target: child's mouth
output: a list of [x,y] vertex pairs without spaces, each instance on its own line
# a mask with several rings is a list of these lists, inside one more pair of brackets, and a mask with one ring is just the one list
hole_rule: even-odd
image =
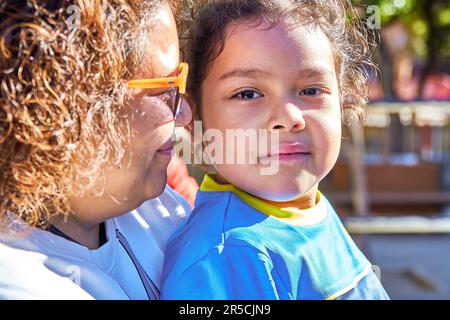
[[281,161],[288,161],[303,160],[307,155],[308,157],[309,153],[282,153],[274,155],[271,158],[277,159]]
[[284,161],[289,161],[302,160],[311,154],[310,149],[307,145],[297,142],[292,143],[281,143],[277,149],[271,150],[265,158],[268,159]]

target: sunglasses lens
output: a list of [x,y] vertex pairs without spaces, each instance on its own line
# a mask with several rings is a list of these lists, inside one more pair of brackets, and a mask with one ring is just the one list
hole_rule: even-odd
[[182,97],[182,94],[179,93],[179,89],[177,88],[175,100],[174,107],[173,105],[173,110],[174,118],[176,119],[180,110]]

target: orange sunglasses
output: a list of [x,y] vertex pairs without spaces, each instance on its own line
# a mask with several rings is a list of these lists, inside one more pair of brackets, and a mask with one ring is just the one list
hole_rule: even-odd
[[180,63],[178,67],[178,76],[174,77],[132,80],[127,82],[127,86],[130,88],[141,88],[145,89],[168,88],[172,87],[176,88],[176,93],[175,102],[171,109],[175,118],[177,117],[180,110],[182,96],[186,91],[186,87],[188,72],[189,68],[187,63]]

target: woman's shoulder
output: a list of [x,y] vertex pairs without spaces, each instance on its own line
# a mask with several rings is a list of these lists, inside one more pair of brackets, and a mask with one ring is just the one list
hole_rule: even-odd
[[167,232],[171,233],[180,225],[184,222],[191,213],[192,209],[188,203],[175,191],[168,186],[166,186],[164,192],[156,198],[150,199],[144,202],[137,208],[128,214],[115,218],[117,220],[129,219],[131,216],[133,220],[138,220],[145,225],[153,226],[161,235]]
[[11,300],[20,299],[93,299],[90,295],[69,279],[62,277],[50,269],[46,265],[46,256],[37,252],[29,251],[12,247],[0,242],[0,299],[7,299]]
[[186,200],[178,193],[174,190],[167,184],[162,194],[155,198],[145,201],[139,208],[135,209],[139,211],[146,210],[151,210],[152,214],[157,214],[165,216],[169,216],[175,219],[183,220],[192,212],[192,208]]
[[164,192],[159,196],[153,199],[149,199],[143,203],[137,208],[128,213],[112,219],[116,228],[129,239],[136,239],[133,245],[141,246],[142,241],[156,243],[160,250],[164,252],[169,236],[182,224],[186,221],[192,210],[188,203],[175,191],[167,185]]

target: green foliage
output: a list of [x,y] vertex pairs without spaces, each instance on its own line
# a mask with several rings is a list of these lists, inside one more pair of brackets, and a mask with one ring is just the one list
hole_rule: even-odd
[[400,21],[406,25],[410,32],[412,43],[410,43],[418,56],[426,56],[428,50],[430,39],[430,21],[426,15],[426,7],[430,5],[433,18],[432,21],[435,35],[437,34],[440,42],[439,49],[439,55],[443,57],[450,57],[450,0],[352,0],[355,5],[361,5],[365,7],[372,5],[376,5],[380,8],[381,18],[381,28],[395,21]]

